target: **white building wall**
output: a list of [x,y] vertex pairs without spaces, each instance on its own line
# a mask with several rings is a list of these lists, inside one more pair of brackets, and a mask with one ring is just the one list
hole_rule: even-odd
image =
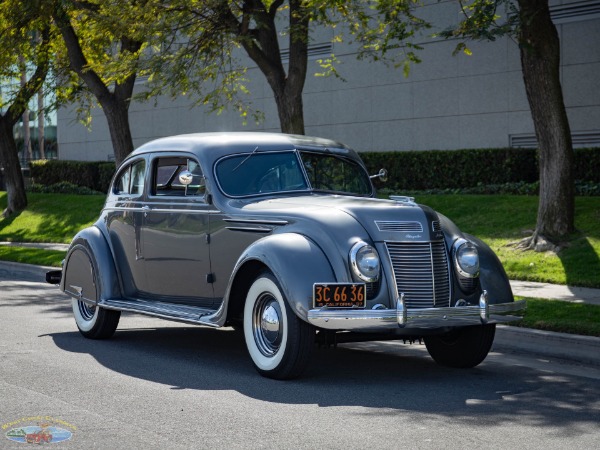
[[[504,147],[511,145],[511,136],[532,140],[534,132],[522,79],[517,44],[509,38],[502,38],[494,42],[470,42],[472,56],[451,54],[457,42],[430,39],[419,54],[423,62],[413,66],[408,78],[403,77],[402,70],[367,61],[357,61],[354,49],[348,44],[335,44],[333,50],[340,62],[339,69],[346,82],[333,78],[316,77],[309,73],[304,92],[305,125],[307,134],[337,139],[361,151],[416,150]],[[562,58],[561,74],[565,101],[572,131],[585,137],[583,145],[600,139],[600,2],[551,1],[554,7],[598,3],[598,12],[555,19],[561,40]],[[195,107],[189,98],[183,96],[174,100],[162,98],[157,102],[133,103],[129,111],[135,146],[162,136],[203,131],[236,131],[249,130],[280,131],[277,110],[269,88],[258,68],[251,68],[248,73],[253,105],[265,114],[265,121],[257,125],[250,121],[246,126],[235,111],[227,111],[220,115],[205,113],[204,107]],[[60,159],[105,160],[112,158],[112,148],[105,118],[100,108],[94,109],[91,131],[77,123],[73,108],[63,108],[57,116]],[[447,1],[441,3],[433,2],[422,8],[421,15],[444,27],[457,17],[456,2]],[[332,37],[331,30],[320,30],[316,44],[327,43]],[[320,70],[314,60],[311,66],[315,72]]]

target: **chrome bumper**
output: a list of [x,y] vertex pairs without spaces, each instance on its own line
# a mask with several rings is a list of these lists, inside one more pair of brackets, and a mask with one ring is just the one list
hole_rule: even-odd
[[501,323],[519,320],[524,313],[526,308],[525,300],[499,304],[489,304],[487,291],[484,291],[480,298],[478,306],[464,306],[437,308],[406,309],[403,294],[396,300],[396,309],[376,309],[366,310],[322,308],[309,310],[307,318],[309,323],[319,328],[333,330],[366,331],[373,331],[397,328],[408,329],[421,329],[464,326],[491,323]]

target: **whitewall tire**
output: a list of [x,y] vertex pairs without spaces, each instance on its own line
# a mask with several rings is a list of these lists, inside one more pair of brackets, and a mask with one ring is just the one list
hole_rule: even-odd
[[91,306],[80,300],[72,299],[72,306],[74,317],[78,328],[81,334],[88,338],[95,339],[104,339],[112,337],[116,330],[120,319],[120,311],[107,310],[96,306]]
[[314,339],[315,333],[312,326],[298,318],[292,310],[279,285],[272,273],[265,271],[256,278],[248,292],[244,308],[244,335],[249,354],[258,372],[267,377],[277,379],[288,379],[298,377],[306,367],[310,359],[314,346]]

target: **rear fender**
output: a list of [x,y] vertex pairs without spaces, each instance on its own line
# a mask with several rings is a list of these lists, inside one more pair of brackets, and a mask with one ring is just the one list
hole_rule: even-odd
[[61,290],[75,298],[78,298],[91,304],[101,303],[107,299],[116,299],[122,297],[116,269],[110,248],[104,236],[97,227],[91,226],[79,232],[73,239],[63,264],[63,273],[60,286]]

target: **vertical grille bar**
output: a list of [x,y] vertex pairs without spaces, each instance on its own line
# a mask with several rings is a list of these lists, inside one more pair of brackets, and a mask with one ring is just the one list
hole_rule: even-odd
[[407,308],[416,308],[445,307],[450,306],[450,279],[447,252],[443,241],[427,243],[405,243],[387,242],[386,246],[393,269],[398,295],[404,293]]

